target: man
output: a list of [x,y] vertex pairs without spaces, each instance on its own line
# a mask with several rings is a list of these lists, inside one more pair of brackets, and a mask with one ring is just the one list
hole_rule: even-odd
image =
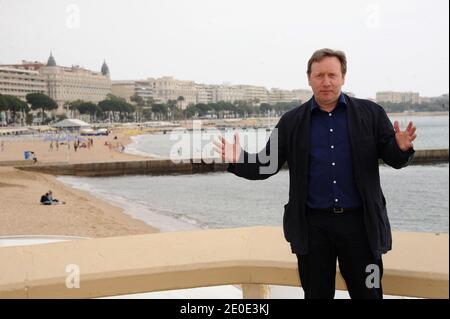
[[40,202],[44,205],[54,205],[65,204],[65,202],[61,201],[60,201],[57,199],[53,198],[53,193],[50,189],[48,192],[41,196]]
[[51,200],[48,197],[48,195],[50,194],[46,193],[45,194],[41,196],[40,203],[44,205],[50,205],[52,204]]
[[[290,180],[289,201],[285,206],[283,221],[284,235],[298,259],[299,274],[306,298],[334,298],[336,267],[337,260],[351,298],[382,299],[381,279],[383,272],[382,255],[391,249],[391,230],[387,215],[385,199],[381,190],[378,163],[379,157],[388,165],[398,169],[405,167],[412,160],[414,152],[412,143],[416,137],[416,129],[411,121],[405,131],[401,131],[397,121],[392,125],[382,107],[370,101],[350,97],[340,91],[344,84],[347,68],[346,55],[342,52],[329,49],[315,51],[308,63],[307,76],[314,95],[308,102],[284,114],[273,131],[265,149],[257,154],[249,154],[239,147],[239,135],[235,134],[235,144],[230,144],[222,137],[220,142],[215,142],[215,150],[221,154],[222,159],[229,163],[228,171],[246,179],[263,180],[277,173],[284,163],[288,163]],[[275,169],[267,169],[275,163]]]

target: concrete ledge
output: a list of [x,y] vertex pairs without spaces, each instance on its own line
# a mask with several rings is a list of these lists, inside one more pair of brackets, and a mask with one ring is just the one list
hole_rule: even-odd
[[[300,286],[296,257],[290,251],[289,245],[284,239],[281,227],[252,227],[244,228],[167,233],[85,240],[30,246],[0,248],[0,298],[90,298],[146,292],[232,284],[255,285],[273,284],[277,285]],[[383,285],[385,294],[434,298],[449,298],[449,265],[448,234],[408,233],[394,233],[394,250],[385,256]],[[77,264],[80,270],[80,288],[66,289],[66,265]],[[337,274],[337,288],[346,290],[342,278]]]
[[412,165],[413,164],[421,164],[440,163],[444,163],[442,162],[448,163],[449,161],[449,149],[437,149],[431,150],[420,150],[416,151]]
[[26,166],[37,165],[31,160],[21,160],[19,161],[0,161],[0,167],[5,166]]
[[[68,164],[61,163],[55,164],[40,164],[21,166],[17,166],[19,169],[57,175],[92,176],[107,176],[138,175],[144,174],[151,175],[188,174],[214,172],[221,172],[225,171],[228,165],[224,163],[206,163],[199,160],[190,160],[189,162],[175,163],[168,159],[162,160],[132,161],[96,163]],[[448,162],[449,154],[449,149],[433,150],[417,151],[415,158],[412,164],[420,164]],[[282,168],[287,169],[287,164]]]
[[17,166],[18,169],[29,171],[33,171],[55,175],[63,175],[86,176],[94,177],[97,176],[110,176],[133,175],[139,175],[143,174],[150,175],[188,174],[190,174],[225,171],[228,164],[220,163],[206,163],[199,161],[195,161],[191,160],[185,163],[175,163],[170,160],[150,160],[146,161],[128,161],[116,162],[94,163],[70,164],[55,164],[27,166]]

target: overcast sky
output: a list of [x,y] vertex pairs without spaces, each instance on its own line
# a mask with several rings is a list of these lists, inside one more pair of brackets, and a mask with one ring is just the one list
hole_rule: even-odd
[[0,64],[17,63],[24,59],[46,61],[51,50],[59,66],[77,64],[90,69],[99,70],[104,58],[109,64],[112,80],[137,79],[170,75],[180,79],[193,80],[199,83],[216,84],[222,83],[263,85],[269,89],[275,87],[284,89],[307,88],[306,64],[313,51],[325,47],[344,50],[347,54],[349,67],[345,89],[362,98],[375,97],[375,92],[384,90],[415,91],[424,96],[436,96],[449,92],[449,0],[388,0],[384,1],[348,0],[339,1],[259,0],[79,0],[0,0]]

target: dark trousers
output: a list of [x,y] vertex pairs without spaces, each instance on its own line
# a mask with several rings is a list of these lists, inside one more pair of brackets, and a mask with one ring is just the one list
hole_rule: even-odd
[[297,255],[300,278],[305,295],[305,299],[333,299],[335,294],[336,261],[338,260],[340,271],[344,279],[351,298],[364,299],[383,299],[381,282],[383,267],[381,257],[374,257],[370,249],[364,225],[362,211],[356,211],[340,213],[325,212],[308,209],[307,213],[309,237],[309,249],[307,255]]

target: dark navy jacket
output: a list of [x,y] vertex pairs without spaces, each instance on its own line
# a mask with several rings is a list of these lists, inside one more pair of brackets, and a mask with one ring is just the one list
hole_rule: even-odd
[[[344,95],[348,103],[347,108],[348,131],[350,140],[353,162],[353,171],[357,187],[363,203],[365,225],[372,253],[376,256],[380,256],[390,250],[392,246],[392,238],[390,225],[387,214],[386,203],[380,184],[379,167],[379,159],[383,160],[386,164],[398,169],[405,167],[410,163],[414,155],[414,149],[404,152],[398,147],[395,138],[395,132],[392,125],[383,108],[372,101],[354,98]],[[289,192],[289,202],[284,206],[283,227],[285,238],[290,244],[293,253],[303,255],[308,253],[308,230],[306,218],[306,209],[308,185],[309,153],[311,106],[312,99],[302,105],[291,110],[281,117],[265,148],[257,154],[242,152],[240,160],[235,164],[229,164],[227,170],[238,176],[252,180],[260,180],[265,179],[277,173],[284,164],[288,162],[290,183]],[[271,144],[277,144],[277,169],[264,172],[260,169],[271,165],[266,159],[271,153]],[[279,143],[271,143],[275,138]]]

